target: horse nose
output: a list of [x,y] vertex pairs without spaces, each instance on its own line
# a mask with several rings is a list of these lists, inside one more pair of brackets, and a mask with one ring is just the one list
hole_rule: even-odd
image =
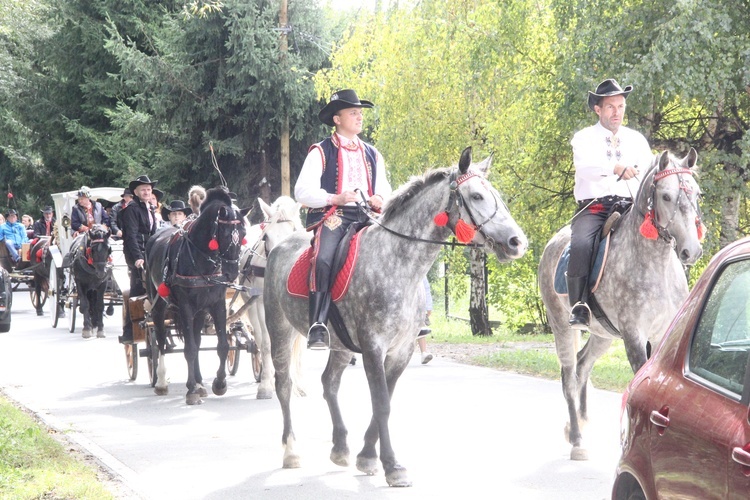
[[513,251],[517,254],[522,255],[525,251],[527,246],[527,242],[526,238],[520,235],[514,235],[509,238],[508,244],[508,248]]
[[696,251],[691,252],[689,249],[685,248],[680,252],[680,259],[683,264],[692,264],[696,262],[702,255],[702,248],[699,247]]

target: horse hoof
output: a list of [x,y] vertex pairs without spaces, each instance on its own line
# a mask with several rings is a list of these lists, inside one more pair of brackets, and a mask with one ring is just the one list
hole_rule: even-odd
[[272,399],[272,397],[273,391],[269,390],[263,390],[259,389],[256,396],[256,399]]
[[386,474],[386,480],[388,485],[392,487],[408,487],[412,486],[412,482],[408,478],[408,474],[406,469],[400,465],[396,465],[392,471]]
[[219,379],[215,379],[213,383],[212,384],[212,391],[215,395],[220,396],[224,395],[227,391],[227,385],[225,380],[223,381],[219,381]]
[[283,468],[285,469],[300,468],[301,466],[300,459],[298,455],[293,454],[284,457],[283,464]]
[[195,393],[189,393],[186,397],[186,404],[189,405],[199,405],[203,403],[203,402],[199,394]]
[[82,338],[87,339],[91,337],[92,335],[92,331],[89,329],[83,329],[82,332]]
[[576,461],[585,461],[589,459],[587,450],[583,448],[577,447],[573,447],[570,455],[570,459]]
[[168,387],[154,387],[154,391],[156,395],[163,396],[168,394]]
[[364,473],[368,475],[374,475],[378,473],[378,461],[376,456],[371,458],[359,456],[357,456],[356,466],[359,471]]
[[334,450],[331,451],[330,460],[335,464],[342,467],[348,467],[350,464],[350,454],[348,449],[341,451]]
[[43,311],[41,310],[37,310],[37,316],[43,316]]
[[203,384],[198,384],[196,385],[196,389],[198,392],[199,396],[203,398],[208,396],[208,393],[204,386],[201,385]]

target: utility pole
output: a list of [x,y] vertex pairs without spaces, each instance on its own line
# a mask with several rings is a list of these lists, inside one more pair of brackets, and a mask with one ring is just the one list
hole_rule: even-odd
[[[281,195],[290,196],[290,141],[289,118],[286,112],[282,120],[280,143],[281,177]],[[289,26],[288,28],[288,13],[287,0],[281,0],[281,5],[279,17],[279,22],[281,30],[281,38],[280,42],[281,56],[280,55],[282,69],[286,71],[287,63],[288,41]]]

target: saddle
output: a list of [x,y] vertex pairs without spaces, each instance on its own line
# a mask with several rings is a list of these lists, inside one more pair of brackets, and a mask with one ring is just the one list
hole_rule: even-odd
[[[334,278],[331,293],[332,301],[339,302],[347,293],[353,271],[358,257],[360,237],[365,231],[358,231],[358,224],[351,224],[337,249],[333,265]],[[290,295],[301,298],[309,298],[309,275],[312,262],[313,247],[308,247],[295,262],[290,271],[287,280],[287,291]]]

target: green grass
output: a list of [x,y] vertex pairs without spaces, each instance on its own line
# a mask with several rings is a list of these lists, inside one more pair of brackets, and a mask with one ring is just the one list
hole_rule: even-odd
[[[560,366],[554,348],[554,338],[552,334],[538,333],[520,333],[506,330],[502,327],[494,328],[492,337],[472,336],[469,323],[465,321],[446,318],[443,311],[435,310],[431,317],[432,334],[429,343],[449,343],[502,344],[509,349],[486,355],[476,356],[471,362],[476,365],[558,380],[560,379]],[[591,381],[595,387],[618,392],[622,392],[634,375],[627,360],[622,340],[615,340],[607,353],[596,361],[591,377]],[[583,336],[582,346],[587,337]],[[460,314],[468,316],[468,312]]]
[[47,429],[39,424],[30,416],[17,408],[6,399],[0,395],[0,499],[112,499],[112,495],[99,482],[93,469],[72,457],[59,442],[49,435]]

